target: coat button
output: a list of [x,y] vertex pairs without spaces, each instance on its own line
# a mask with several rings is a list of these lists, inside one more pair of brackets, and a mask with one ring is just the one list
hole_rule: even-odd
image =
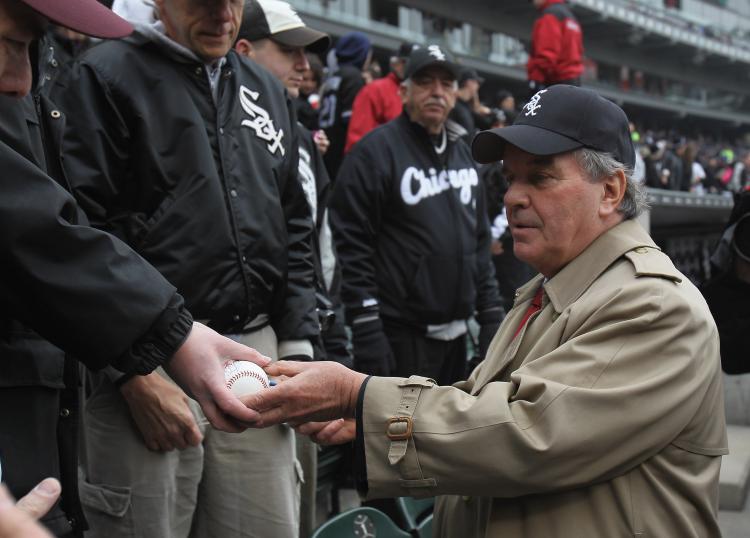
[[49,63],[54,67],[58,67],[58,61],[56,59],[52,58]]
[[66,408],[62,408],[60,411],[60,416],[64,418],[66,418],[70,416],[70,410]]
[[219,129],[219,133],[223,135],[224,134],[224,130],[223,127],[220,127]]
[[57,110],[53,110],[50,112],[50,116],[54,119],[58,119],[61,117],[61,113]]
[[236,313],[233,317],[233,319],[235,322],[239,322],[240,320],[240,316],[237,314]]
[[634,251],[639,254],[644,254],[648,253],[648,249],[644,247],[639,247],[634,250]]
[[198,66],[197,68],[196,66],[195,73],[197,75],[201,75],[202,73],[202,67]]
[[247,261],[247,257],[243,255],[242,258],[241,257],[243,263],[246,263]]
[[237,191],[233,189],[230,192],[230,196],[234,198],[236,198],[238,195]]

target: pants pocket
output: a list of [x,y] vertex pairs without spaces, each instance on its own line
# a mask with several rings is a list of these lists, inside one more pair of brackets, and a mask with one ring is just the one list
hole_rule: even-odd
[[[134,538],[136,534],[131,520],[132,516],[131,509],[131,488],[88,483],[85,479],[81,478],[79,482],[80,499],[91,528],[91,533],[86,534],[92,538]],[[106,537],[101,532],[107,528]]]
[[80,484],[80,494],[82,503],[89,508],[96,510],[115,517],[123,517],[130,506],[131,498],[131,492],[130,488],[104,485],[96,485],[83,480]]

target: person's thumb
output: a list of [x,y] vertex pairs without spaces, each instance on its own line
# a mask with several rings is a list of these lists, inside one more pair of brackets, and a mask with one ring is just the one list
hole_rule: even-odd
[[29,493],[17,502],[16,506],[35,520],[40,518],[46,514],[50,510],[57,500],[61,492],[61,486],[58,480],[51,478],[46,478],[41,482]]
[[245,360],[256,364],[263,367],[270,363],[271,359],[260,353],[256,350],[227,338],[225,337],[220,350],[221,356],[235,360]]
[[308,362],[279,360],[264,367],[264,369],[269,376],[277,377],[282,376],[293,377],[303,372],[311,367],[314,363]]

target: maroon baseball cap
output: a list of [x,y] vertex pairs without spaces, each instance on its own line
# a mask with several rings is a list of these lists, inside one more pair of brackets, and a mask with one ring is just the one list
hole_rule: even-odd
[[128,36],[133,30],[132,25],[96,0],[20,0],[54,23],[84,34],[99,38],[118,38]]

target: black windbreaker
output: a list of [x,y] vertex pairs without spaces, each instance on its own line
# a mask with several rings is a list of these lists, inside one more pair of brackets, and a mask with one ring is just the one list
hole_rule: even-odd
[[490,236],[483,191],[468,146],[454,134],[450,135],[442,159],[436,152],[424,128],[410,121],[405,111],[400,117],[368,133],[348,154],[337,177],[331,203],[331,223],[343,271],[342,295],[349,319],[378,308],[383,319],[419,326],[444,323],[470,317],[474,311],[497,310],[500,316],[500,300],[489,251]]
[[0,97],[0,293],[0,423],[0,462],[3,466],[3,480],[18,499],[49,475],[62,481],[63,497],[41,520],[55,535],[67,535],[73,528],[80,532],[86,527],[77,493],[78,387],[76,362],[66,353],[74,355],[93,370],[112,365],[125,372],[148,373],[171,357],[190,331],[192,320],[179,294],[153,267],[115,237],[91,228],[71,195],[60,187],[67,185],[60,173],[59,146],[65,118],[49,100],[39,93],[22,99]]
[[54,94],[69,117],[65,143],[65,166],[74,192],[93,224],[122,238],[150,262],[181,292],[192,314],[220,332],[238,332],[259,314],[269,314],[280,341],[317,338],[310,238],[313,223],[297,175],[298,152],[293,107],[279,82],[263,69],[230,51],[219,75],[217,101],[215,105],[204,65],[139,34],[125,40],[103,43],[86,52],[65,76],[61,76]]

